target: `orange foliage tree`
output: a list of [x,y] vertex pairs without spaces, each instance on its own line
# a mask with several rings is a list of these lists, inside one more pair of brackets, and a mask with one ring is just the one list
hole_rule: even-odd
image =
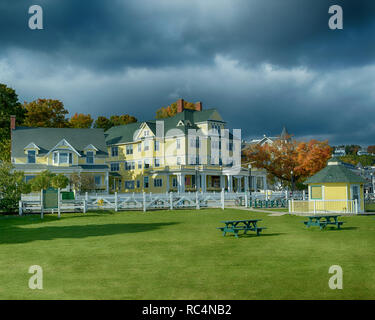
[[331,148],[328,144],[328,141],[321,142],[316,140],[312,140],[308,142],[298,142],[295,140],[285,139],[279,139],[270,144],[258,145],[254,145],[244,150],[244,162],[251,163],[256,167],[266,169],[271,178],[277,178],[285,182],[291,182],[293,178],[294,183],[298,183],[302,182],[308,177],[314,174],[324,168],[328,160],[331,156]]
[[[170,105],[171,106],[163,107],[161,108],[156,111],[156,119],[159,119],[171,117],[177,114],[177,102],[175,102]],[[190,102],[184,101],[184,109],[189,109],[194,110],[196,109],[195,104]]]
[[69,121],[70,127],[75,128],[91,128],[92,122],[93,124],[93,119],[92,119],[90,114],[87,114],[89,115],[75,113],[73,117],[71,117]]

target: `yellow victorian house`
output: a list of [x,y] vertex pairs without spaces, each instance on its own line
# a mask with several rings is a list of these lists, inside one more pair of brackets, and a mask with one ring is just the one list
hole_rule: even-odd
[[362,177],[356,174],[339,161],[340,160],[332,159],[328,161],[327,166],[316,174],[305,181],[308,186],[309,200],[309,211],[322,212],[338,212],[359,213],[364,212],[364,185],[366,182]]
[[[195,110],[185,109],[183,99],[179,99],[177,103],[177,115],[164,119],[153,120],[113,127],[105,132],[109,155],[107,161],[110,171],[110,191],[127,192],[151,192],[155,193],[200,191],[205,192],[219,192],[224,189],[230,192],[248,191],[250,189],[266,189],[266,174],[264,170],[241,168],[241,140],[239,135],[235,136],[235,132],[231,133],[226,129],[226,123],[216,109],[209,109],[203,110],[201,102],[196,103]],[[259,181],[265,182],[261,185],[257,185]]]
[[49,128],[17,127],[13,126],[11,129],[11,160],[15,170],[24,171],[27,182],[43,171],[48,170],[55,174],[62,173],[68,177],[74,173],[82,175],[89,174],[93,176],[95,181],[95,191],[108,191],[108,177],[109,171],[106,162],[108,155],[104,135],[104,131],[100,129]]

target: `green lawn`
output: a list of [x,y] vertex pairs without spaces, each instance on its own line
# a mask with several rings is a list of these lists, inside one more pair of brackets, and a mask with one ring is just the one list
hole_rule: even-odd
[[[302,223],[305,218],[287,215],[272,218],[266,213],[259,213],[230,209],[224,210],[212,209],[208,210],[196,210],[106,213],[65,214],[59,221],[56,216],[47,215],[42,223],[38,216],[16,217],[0,216],[0,299],[7,299],[375,299],[375,216],[341,217],[346,222],[342,230],[329,229],[321,231],[317,228],[306,229]],[[223,219],[262,218],[261,225],[269,228],[259,237],[251,235],[237,239],[231,235],[224,237],[216,228]],[[28,288],[28,268],[32,265],[40,265],[43,269],[43,290],[32,290]],[[343,290],[331,290],[328,286],[329,275],[328,270],[331,265],[340,265],[343,269]]]
[[365,206],[365,210],[368,212],[375,212],[375,203],[367,203]]

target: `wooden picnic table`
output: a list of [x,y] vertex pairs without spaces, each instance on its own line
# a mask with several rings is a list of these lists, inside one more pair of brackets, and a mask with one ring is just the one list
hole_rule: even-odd
[[307,227],[314,226],[319,226],[321,230],[325,228],[326,228],[327,225],[336,225],[339,230],[341,226],[344,222],[340,221],[337,219],[341,216],[339,215],[315,215],[313,216],[308,216],[309,221],[305,221],[303,222]]
[[257,233],[257,237],[263,229],[267,229],[264,227],[258,227],[257,225],[258,221],[261,221],[261,219],[249,219],[245,220],[238,220],[220,221],[225,224],[225,227],[220,227],[216,228],[219,229],[223,232],[223,236],[225,236],[227,232],[231,233],[235,233],[234,234],[237,238],[238,236],[239,231],[244,231],[244,234],[247,234],[248,231],[254,231]]

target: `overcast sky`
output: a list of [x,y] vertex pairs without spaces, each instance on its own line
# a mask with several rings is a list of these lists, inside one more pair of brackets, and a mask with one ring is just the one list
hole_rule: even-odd
[[[182,98],[190,102],[203,101],[203,108],[217,108],[230,128],[241,128],[243,138],[280,134],[284,123],[292,134],[301,139],[328,139],[331,144],[352,143],[366,145],[375,143],[375,1],[355,0],[109,0],[75,1],[71,0],[0,0],[0,82],[14,88],[22,102],[42,98],[60,99],[71,113],[89,113],[93,116],[129,113],[141,120],[154,119],[155,110]],[[30,30],[28,26],[28,8],[33,4],[39,4],[44,10],[44,30]],[[329,5],[340,4],[344,12],[344,30],[333,30],[328,29]]]

